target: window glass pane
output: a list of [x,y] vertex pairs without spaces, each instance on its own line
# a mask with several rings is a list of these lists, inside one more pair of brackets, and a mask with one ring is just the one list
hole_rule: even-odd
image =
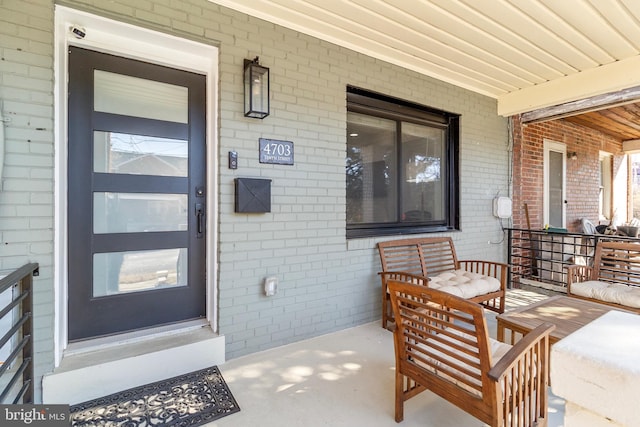
[[186,177],[188,173],[188,142],[184,140],[179,140],[137,135],[108,132],[94,131],[94,172],[105,173],[136,174]]
[[397,172],[395,151],[396,131],[396,125],[395,121],[379,118],[357,113],[349,112],[347,116],[347,157],[346,161],[347,215],[347,224],[354,224],[396,222],[397,218],[396,176]]
[[402,175],[402,221],[411,222],[417,221],[421,222],[434,220],[441,221],[445,219],[445,190],[446,164],[444,160],[445,148],[445,133],[442,129],[402,122],[402,150],[404,171]]
[[111,253],[102,253],[94,254],[93,263],[93,296],[98,297],[133,292],[146,291],[170,287],[187,286],[187,248],[177,248],[173,249],[144,251],[134,251]]
[[564,173],[564,159],[565,155],[563,152],[549,151],[549,166],[548,170],[549,194],[549,226],[564,227],[563,214],[564,205],[563,200],[564,191],[563,187]]
[[164,231],[179,231],[187,229],[187,208],[188,194],[130,193],[94,192],[94,233],[118,233]]
[[181,123],[188,123],[188,89],[185,87],[128,76],[99,70],[94,70],[94,107],[95,111]]
[[[600,177],[599,200],[599,218],[603,218],[612,219],[611,211],[612,175],[612,161],[611,156],[601,154],[600,161]],[[630,159],[634,159],[633,155]]]

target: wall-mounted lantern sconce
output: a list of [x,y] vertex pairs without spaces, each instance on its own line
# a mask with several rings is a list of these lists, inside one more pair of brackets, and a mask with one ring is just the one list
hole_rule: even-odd
[[244,59],[244,99],[245,117],[257,118],[262,119],[269,115],[269,68],[259,65],[259,59],[257,56],[252,60]]
[[578,156],[577,157],[577,152],[573,151],[575,152],[568,152],[567,154],[567,158],[571,160],[577,160]]

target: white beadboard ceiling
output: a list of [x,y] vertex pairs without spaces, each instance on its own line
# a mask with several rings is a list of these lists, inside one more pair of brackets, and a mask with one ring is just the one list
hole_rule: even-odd
[[640,0],[222,0],[210,0],[215,3],[354,50],[497,99],[499,114],[506,116],[640,86]]

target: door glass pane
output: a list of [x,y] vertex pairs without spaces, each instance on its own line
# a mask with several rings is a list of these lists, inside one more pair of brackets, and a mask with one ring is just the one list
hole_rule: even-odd
[[347,135],[348,140],[346,165],[347,209],[347,224],[353,224],[395,222],[397,217],[395,176],[397,167],[395,154],[396,126],[394,121],[348,112]]
[[181,231],[187,229],[187,210],[188,194],[130,193],[94,192],[94,233],[120,233],[166,231]]
[[402,202],[402,220],[407,222],[436,220],[441,221],[445,219],[444,192],[444,181],[440,178],[446,174],[444,158],[445,136],[444,130],[410,123],[402,123],[402,147],[404,172],[402,186],[403,195]]
[[97,297],[132,292],[146,291],[170,287],[187,286],[187,248],[181,248],[162,250],[136,251],[94,254],[93,273],[93,296]]
[[134,174],[186,177],[188,173],[188,141],[180,140],[110,132],[94,131],[94,172],[103,173]]
[[564,182],[563,178],[564,174],[563,165],[564,167],[564,153],[553,151],[549,151],[549,166],[548,170],[549,175],[548,179],[549,185],[549,226],[564,227],[563,216],[564,189],[563,188]]
[[95,69],[94,74],[94,111],[182,123],[188,123],[188,89],[185,87],[154,81],[113,73]]

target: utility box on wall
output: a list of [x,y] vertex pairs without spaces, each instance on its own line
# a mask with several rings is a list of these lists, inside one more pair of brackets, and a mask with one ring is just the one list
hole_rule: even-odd
[[271,211],[271,179],[235,178],[235,213],[266,213]]
[[503,219],[511,217],[512,213],[512,202],[510,198],[506,197],[497,197],[493,199],[493,213],[495,217]]

